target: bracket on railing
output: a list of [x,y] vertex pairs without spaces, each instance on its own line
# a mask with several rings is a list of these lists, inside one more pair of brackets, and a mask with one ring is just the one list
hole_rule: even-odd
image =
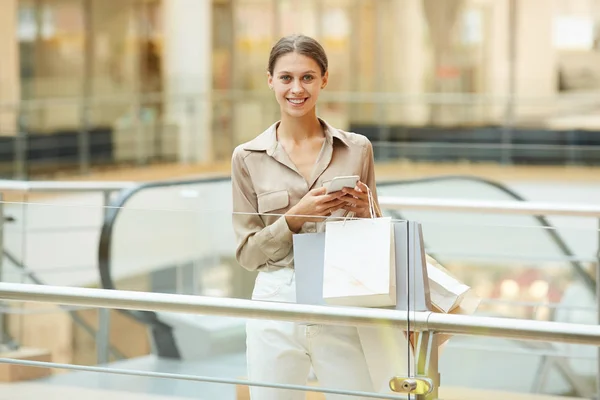
[[414,349],[415,353],[415,363],[416,367],[415,376],[406,377],[402,376],[396,376],[391,378],[389,382],[390,389],[394,392],[415,395],[416,400],[433,400],[438,398],[438,390],[440,383],[440,375],[438,369],[438,349],[436,332],[420,332]]
[[433,382],[429,378],[425,377],[402,377],[396,376],[391,379],[389,383],[390,388],[393,392],[417,395],[427,395],[433,391]]

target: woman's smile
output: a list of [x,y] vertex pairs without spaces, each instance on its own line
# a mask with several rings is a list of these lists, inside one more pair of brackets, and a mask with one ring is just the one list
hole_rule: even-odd
[[308,98],[306,97],[302,97],[304,98],[287,98],[288,103],[295,107],[299,107],[303,106],[306,102]]

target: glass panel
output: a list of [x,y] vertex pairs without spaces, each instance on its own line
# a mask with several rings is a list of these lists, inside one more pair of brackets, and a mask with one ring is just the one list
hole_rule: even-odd
[[[592,276],[597,266],[597,220],[551,217],[552,227],[545,227],[534,217],[402,210],[401,214],[387,212],[398,225],[417,220],[422,226],[425,250],[482,299],[475,315],[529,320],[595,324],[597,316],[594,294],[584,276]],[[130,197],[114,221],[110,251],[110,271],[117,289],[249,299],[261,279],[239,267],[235,257],[236,244],[231,223],[231,183],[227,178],[143,190]],[[53,361],[90,365],[100,362],[104,356],[95,335],[98,326],[109,327],[111,349],[108,361],[119,361],[118,367],[147,371],[176,372],[225,378],[246,377],[246,319],[161,312],[154,314],[110,313],[109,326],[97,310],[67,309],[76,312],[76,316],[54,306],[3,304],[7,323],[6,337],[24,345],[50,351]],[[47,196],[31,195],[6,198],[3,212],[13,222],[5,223],[3,281],[56,284],[64,286],[98,286],[98,248],[100,227],[105,217],[117,210],[102,208],[102,194]],[[439,398],[448,398],[453,393],[479,393],[480,397],[491,395],[486,390],[530,394],[539,393],[591,397],[595,388],[596,352],[587,346],[493,338],[487,333],[483,335],[456,335],[444,344],[439,363],[443,383]],[[411,227],[405,234],[394,237],[402,250],[395,255],[406,262],[398,281],[405,289],[399,297],[409,312],[409,323],[394,330],[382,324],[372,330],[378,349],[386,350],[375,357],[380,368],[389,359],[397,363],[393,372],[398,376],[429,377],[420,351],[427,342],[426,334],[412,335],[413,359],[408,359],[409,345],[403,334],[423,316],[417,312],[424,310],[419,270],[424,268]],[[417,183],[380,184],[379,195],[442,198],[464,196],[475,199],[508,200],[511,196],[497,187],[462,179],[450,178]],[[53,375],[45,381],[69,387],[96,388],[101,381],[115,390],[185,395],[199,386],[174,380],[151,386],[149,377],[116,377],[91,373],[77,372]],[[234,387],[203,382],[208,394],[233,396]],[[309,324],[304,332],[315,333],[313,344],[317,348],[325,332]],[[149,331],[143,316],[172,328],[168,334],[156,327]],[[507,375],[490,374],[490,367],[511,366]],[[558,236],[573,252],[567,257],[557,243]],[[319,373],[317,365],[308,383],[315,384]],[[332,387],[341,382],[318,381],[323,387]],[[301,278],[299,268],[289,280]],[[389,369],[380,379],[390,380]],[[42,326],[46,333],[43,338],[37,333]],[[175,348],[179,355],[165,355]],[[370,346],[362,344],[367,353]]]
[[[231,224],[231,182],[226,179],[207,183],[191,183],[143,190],[132,196],[120,211],[113,227],[111,250],[111,273],[117,288],[153,292],[185,293],[211,296],[249,298],[254,291],[255,301],[282,301],[284,288],[274,297],[261,297],[260,292],[268,289],[263,284],[271,281],[271,277],[255,281],[256,273],[247,272],[239,266],[235,258],[236,244]],[[215,333],[210,354],[221,354],[234,345],[236,355],[245,350],[245,324],[237,319],[195,316],[161,312],[156,315],[163,322],[173,327],[179,350],[187,360],[206,360],[205,348],[197,345],[197,337],[221,329],[229,334],[227,344],[219,342]],[[316,364],[308,380],[311,385],[315,384],[321,368],[339,368],[340,361],[331,361],[333,343],[328,342],[328,330],[338,329],[337,335],[346,338],[349,346],[358,343],[357,330],[352,328],[302,325],[297,328],[306,333],[316,360],[329,360],[327,365]],[[382,324],[364,334],[362,338],[370,343],[369,362],[381,365],[381,340],[386,342],[385,352],[395,355],[386,359],[406,372],[407,357],[402,357],[408,350],[403,330],[389,327]],[[296,271],[284,285],[300,285],[302,269],[296,264]],[[386,371],[379,371],[378,380],[385,391],[390,377]],[[327,381],[324,377],[319,385],[329,388],[340,387],[341,381]],[[356,348],[348,346],[344,353],[344,362],[355,356]],[[315,353],[325,349],[325,345],[329,350],[329,358]],[[300,371],[303,360],[299,358],[293,369]],[[355,359],[347,368],[356,367],[361,364]],[[257,329],[261,329],[261,320],[251,323]],[[331,376],[331,371],[321,370],[322,377]],[[214,321],[212,330],[206,324],[207,320]],[[268,377],[259,381],[273,381],[270,373]],[[243,359],[236,359],[235,365],[243,363]],[[190,337],[195,337],[193,347]],[[343,384],[342,389],[351,387]]]
[[[110,272],[117,288],[122,288],[121,282],[137,282],[140,287],[129,286],[134,290],[205,295],[221,297],[236,297],[234,277],[243,272],[236,266],[230,216],[230,183],[226,181],[214,183],[181,185],[142,190],[129,199],[113,225],[110,247]],[[147,276],[145,280],[133,279],[139,275]]]

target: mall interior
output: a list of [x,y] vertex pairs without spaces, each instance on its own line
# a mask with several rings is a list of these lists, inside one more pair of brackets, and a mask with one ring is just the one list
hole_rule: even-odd
[[[387,318],[405,331],[418,330],[420,341],[398,351],[415,355],[408,367],[391,373],[389,390],[367,396],[322,386],[314,370],[303,387],[294,389],[308,399],[375,398],[467,400],[474,399],[600,399],[600,0],[0,0],[0,399],[76,398],[249,400],[249,388],[259,384],[246,378],[246,322],[250,319],[376,324],[383,330]],[[397,254],[407,255],[398,278],[404,290],[396,310],[300,305],[278,309],[272,302],[250,301],[257,274],[239,266],[232,223],[231,160],[234,148],[260,134],[280,118],[280,109],[266,82],[269,50],[280,37],[295,33],[315,37],[329,56],[329,83],[318,99],[317,114],[335,128],[365,135],[373,144],[378,197],[384,216],[395,220]],[[432,306],[433,281],[424,254],[434,257],[455,278],[467,285],[478,306],[468,313],[461,307],[446,313]]]

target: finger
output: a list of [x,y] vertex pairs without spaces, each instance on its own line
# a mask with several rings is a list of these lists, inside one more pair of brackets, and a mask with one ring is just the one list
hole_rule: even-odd
[[318,187],[320,188],[316,188],[310,191],[309,193],[316,196],[317,195],[322,195],[326,194],[326,188],[324,187]]
[[362,192],[355,189],[349,188],[344,188],[343,191],[345,194],[350,195],[356,198],[367,199],[368,197],[367,193],[366,192]]
[[339,199],[347,203],[352,204],[361,205],[359,206],[367,207],[369,204],[368,199],[363,197],[356,197],[348,195],[348,196]]
[[369,189],[367,185],[361,181],[358,181],[357,184],[356,188],[365,193],[367,193]]
[[336,208],[338,209],[344,207],[346,204],[346,202],[341,200],[335,200],[328,203],[324,204],[323,204],[319,207],[318,214],[323,215],[328,214],[330,210]]
[[319,199],[317,201],[318,203],[323,205],[333,201],[335,201],[339,199],[345,195],[341,191],[334,193],[325,195],[321,195]]

